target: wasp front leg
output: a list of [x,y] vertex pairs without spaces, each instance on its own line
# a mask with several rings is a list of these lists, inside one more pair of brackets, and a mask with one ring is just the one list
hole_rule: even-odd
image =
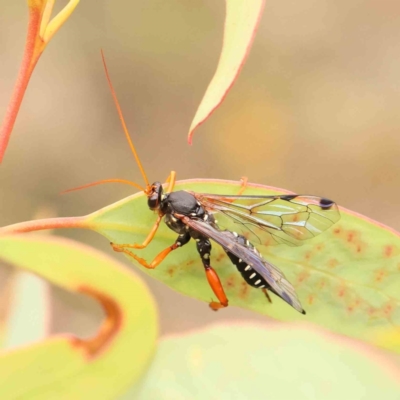
[[152,262],[149,263],[144,259],[138,256],[131,251],[125,248],[130,245],[118,245],[112,244],[114,251],[121,252],[128,255],[133,258],[138,262],[144,267],[149,269],[153,269],[157,267],[168,255],[168,254],[189,242],[190,238],[191,238],[189,233],[184,233],[186,234],[179,235],[177,239],[174,244],[168,247],[161,252],[154,258]]
[[241,181],[241,187],[238,192],[237,195],[242,195],[245,190],[246,190],[248,182],[248,178],[244,176],[243,176],[240,181]]
[[168,182],[168,187],[166,191],[166,193],[168,193],[172,192],[175,184],[176,178],[176,173],[175,171],[171,171],[170,175],[167,177],[166,182],[167,184]]
[[205,270],[207,279],[210,286],[219,301],[218,303],[213,301],[209,303],[210,308],[216,311],[221,308],[228,307],[228,300],[227,298],[220,280],[217,274],[210,264],[211,243],[207,238],[203,237],[204,238],[197,239],[197,249],[199,253],[203,263]]
[[148,245],[153,239],[159,227],[160,223],[162,219],[162,215],[159,215],[156,221],[148,235],[144,241],[140,244],[136,243],[132,244],[116,244],[111,242],[110,245],[112,246],[113,250],[119,252],[123,252],[123,249],[128,248],[138,249],[142,249],[148,246]]

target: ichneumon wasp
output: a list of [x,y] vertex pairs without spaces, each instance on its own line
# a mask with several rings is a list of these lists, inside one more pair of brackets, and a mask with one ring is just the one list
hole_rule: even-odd
[[[155,268],[173,251],[185,245],[193,238],[196,242],[197,250],[203,264],[208,282],[218,300],[209,302],[213,311],[228,306],[228,299],[217,273],[211,266],[211,239],[222,247],[229,258],[249,285],[262,290],[271,303],[268,290],[278,296],[298,311],[306,314],[293,287],[280,270],[263,258],[252,243],[273,245],[274,244],[300,245],[304,240],[311,239],[332,226],[340,217],[337,205],[331,200],[314,196],[292,195],[258,196],[242,195],[246,185],[246,179],[242,183],[242,187],[237,195],[222,195],[180,191],[173,192],[176,174],[173,170],[167,179],[168,186],[165,192],[160,182],[149,183],[127,129],[118,100],[110,79],[103,53],[101,53],[107,79],[123,128],[124,132],[145,182],[145,188],[133,182],[120,179],[109,179],[95,182],[70,190],[77,190],[103,183],[116,182],[131,185],[143,191],[146,195],[149,209],[158,213],[158,218],[143,243],[127,244],[110,243],[114,250],[128,255],[145,267],[151,269]],[[131,250],[142,249],[148,246],[154,237],[163,218],[167,226],[178,234],[176,241],[160,253],[149,263]]]

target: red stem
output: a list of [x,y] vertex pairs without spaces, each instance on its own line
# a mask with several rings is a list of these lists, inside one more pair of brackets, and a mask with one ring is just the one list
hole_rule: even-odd
[[0,235],[9,234],[24,233],[29,232],[52,229],[69,228],[83,228],[90,229],[85,217],[66,217],[62,218],[56,218],[42,219],[24,222],[10,225],[0,228]]
[[42,16],[40,11],[36,8],[30,8],[29,17],[28,30],[24,54],[13,93],[2,124],[0,128],[0,163],[2,162],[10,137],[16,119],[28,84],[34,68],[44,48],[44,44],[39,36],[40,25]]

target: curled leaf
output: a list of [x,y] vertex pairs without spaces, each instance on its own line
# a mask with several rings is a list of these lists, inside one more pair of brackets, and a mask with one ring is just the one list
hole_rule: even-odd
[[2,347],[4,349],[9,349],[23,345],[30,344],[36,341],[44,339],[47,335],[50,327],[50,308],[49,289],[47,283],[36,276],[29,273],[20,271],[14,274],[12,281],[12,289],[11,300],[9,305],[8,316],[5,327],[6,333],[5,340]]
[[82,293],[94,297],[102,306],[106,317],[96,336],[88,339],[82,339],[69,335],[57,335],[37,344],[8,352],[3,352],[0,357],[0,399],[86,399],[90,398],[103,399],[114,399],[140,378],[153,354],[157,333],[157,324],[156,311],[153,299],[144,284],[130,272],[116,262],[100,253],[68,240],[36,238],[35,239],[18,236],[1,236],[0,241],[0,258],[22,269],[32,272],[69,291]]

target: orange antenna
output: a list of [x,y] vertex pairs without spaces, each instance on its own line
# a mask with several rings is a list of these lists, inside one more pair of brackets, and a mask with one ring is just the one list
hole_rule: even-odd
[[66,190],[61,192],[61,194],[62,194],[83,189],[94,186],[106,183],[121,183],[133,186],[139,189],[140,190],[145,191],[145,189],[139,185],[134,182],[122,179],[104,179],[106,180],[102,180],[94,182],[77,187]]
[[112,96],[123,128],[126,137],[139,168],[142,175],[146,184],[146,188],[145,192],[150,189],[150,185],[137,153],[129,134],[122,112],[121,108],[110,78],[103,51],[101,49],[101,54],[104,67],[106,76]]

